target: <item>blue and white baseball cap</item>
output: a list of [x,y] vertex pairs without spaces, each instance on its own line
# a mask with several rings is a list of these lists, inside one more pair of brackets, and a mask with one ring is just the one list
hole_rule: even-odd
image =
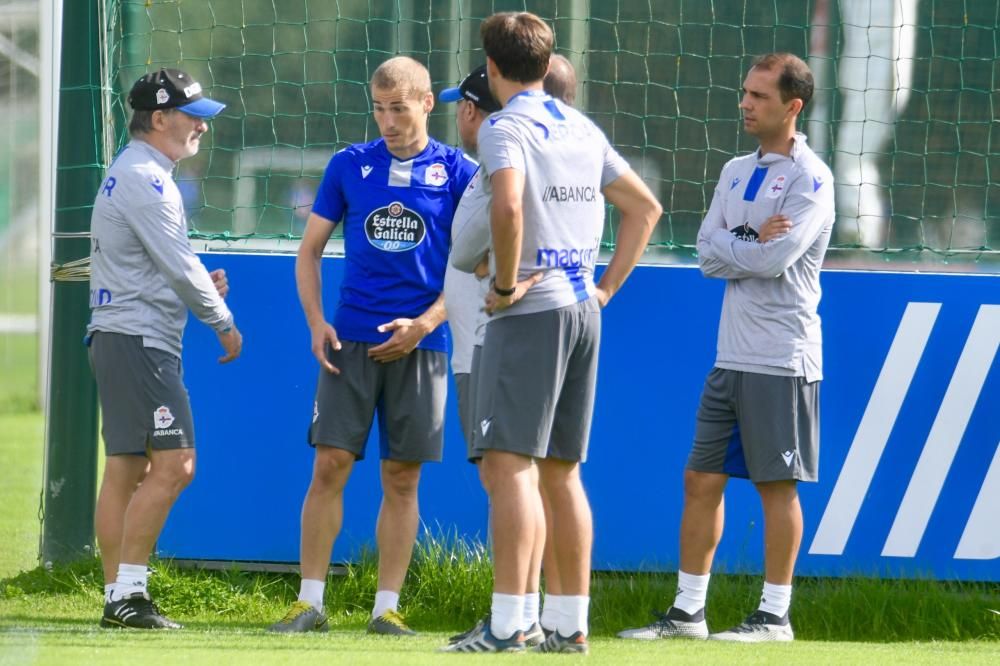
[[175,69],[162,68],[157,71],[146,74],[133,85],[128,97],[129,104],[136,110],[159,110],[176,108],[191,116],[208,119],[216,116],[227,106],[203,96],[201,85],[185,72]]
[[482,65],[475,69],[456,87],[443,90],[439,93],[438,98],[441,102],[456,102],[462,99],[466,99],[481,109],[489,113],[499,111],[502,107],[494,97],[489,89],[486,66]]

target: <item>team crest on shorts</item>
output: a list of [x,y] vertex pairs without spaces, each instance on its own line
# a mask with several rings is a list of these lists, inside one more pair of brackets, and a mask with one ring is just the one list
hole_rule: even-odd
[[767,188],[766,193],[766,198],[776,198],[780,196],[785,188],[786,180],[786,175],[780,175],[771,181]]
[[438,186],[439,187],[445,185],[449,179],[445,165],[441,163],[435,163],[428,166],[425,171],[424,181],[426,185]]
[[168,407],[164,406],[161,406],[154,411],[154,428],[159,429],[169,428],[174,423],[175,419]]
[[426,235],[426,227],[423,219],[418,213],[406,208],[401,202],[394,202],[386,206],[372,211],[368,216],[365,222],[365,234],[370,244],[379,249],[392,252],[408,251],[419,245]]

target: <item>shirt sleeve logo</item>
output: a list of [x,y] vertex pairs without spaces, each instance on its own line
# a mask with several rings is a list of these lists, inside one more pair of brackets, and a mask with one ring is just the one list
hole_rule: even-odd
[[439,187],[445,185],[449,179],[445,165],[441,163],[435,163],[428,166],[425,171],[424,180],[425,184]]
[[383,251],[398,252],[411,250],[420,244],[426,236],[426,229],[424,221],[418,213],[408,209],[399,202],[394,202],[386,206],[372,211],[366,219],[365,224],[366,237],[371,245]]
[[162,195],[164,191],[164,182],[162,178],[158,176],[152,176],[150,183],[153,188]]

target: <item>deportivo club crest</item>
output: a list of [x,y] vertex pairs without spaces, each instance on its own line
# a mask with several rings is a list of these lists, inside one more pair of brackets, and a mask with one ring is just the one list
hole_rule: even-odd
[[785,188],[786,180],[786,176],[782,175],[779,175],[771,181],[766,190],[766,198],[777,198],[781,195]]
[[154,427],[157,429],[169,428],[173,424],[175,419],[168,407],[164,406],[161,406],[154,411]]
[[372,246],[385,251],[396,252],[411,250],[422,242],[426,234],[425,224],[421,216],[417,213],[404,207],[401,202],[393,202],[387,206],[372,211],[368,216],[365,222],[365,235]]
[[428,166],[425,171],[425,184],[439,187],[445,185],[449,179],[445,165],[441,163],[435,163]]

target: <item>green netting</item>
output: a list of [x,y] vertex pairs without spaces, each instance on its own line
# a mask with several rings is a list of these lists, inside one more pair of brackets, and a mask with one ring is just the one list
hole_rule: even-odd
[[[367,80],[381,60],[401,52],[427,64],[436,89],[452,84],[483,59],[478,40],[479,20],[497,10],[528,9],[553,22],[559,51],[576,63],[582,84],[578,104],[590,114],[658,195],[666,211],[653,241],[682,259],[691,256],[696,232],[723,163],[736,153],[752,150],[753,140],[742,134],[737,106],[742,78],[754,54],[781,49],[807,56],[817,76],[818,91],[805,127],[815,148],[836,168],[839,217],[834,247],[846,251],[864,245],[884,255],[899,254],[944,262],[956,256],[978,261],[996,260],[1000,241],[1000,130],[995,111],[999,4],[967,0],[611,0],[465,1],[283,0],[107,0],[109,76],[113,98],[113,142],[120,146],[126,138],[121,92],[148,68],[177,65],[194,73],[212,96],[229,104],[196,157],[182,163],[179,172],[195,236],[206,238],[293,238],[300,234],[324,165],[335,149],[378,136],[370,116]],[[440,104],[430,119],[432,135],[457,143],[451,106]]]

